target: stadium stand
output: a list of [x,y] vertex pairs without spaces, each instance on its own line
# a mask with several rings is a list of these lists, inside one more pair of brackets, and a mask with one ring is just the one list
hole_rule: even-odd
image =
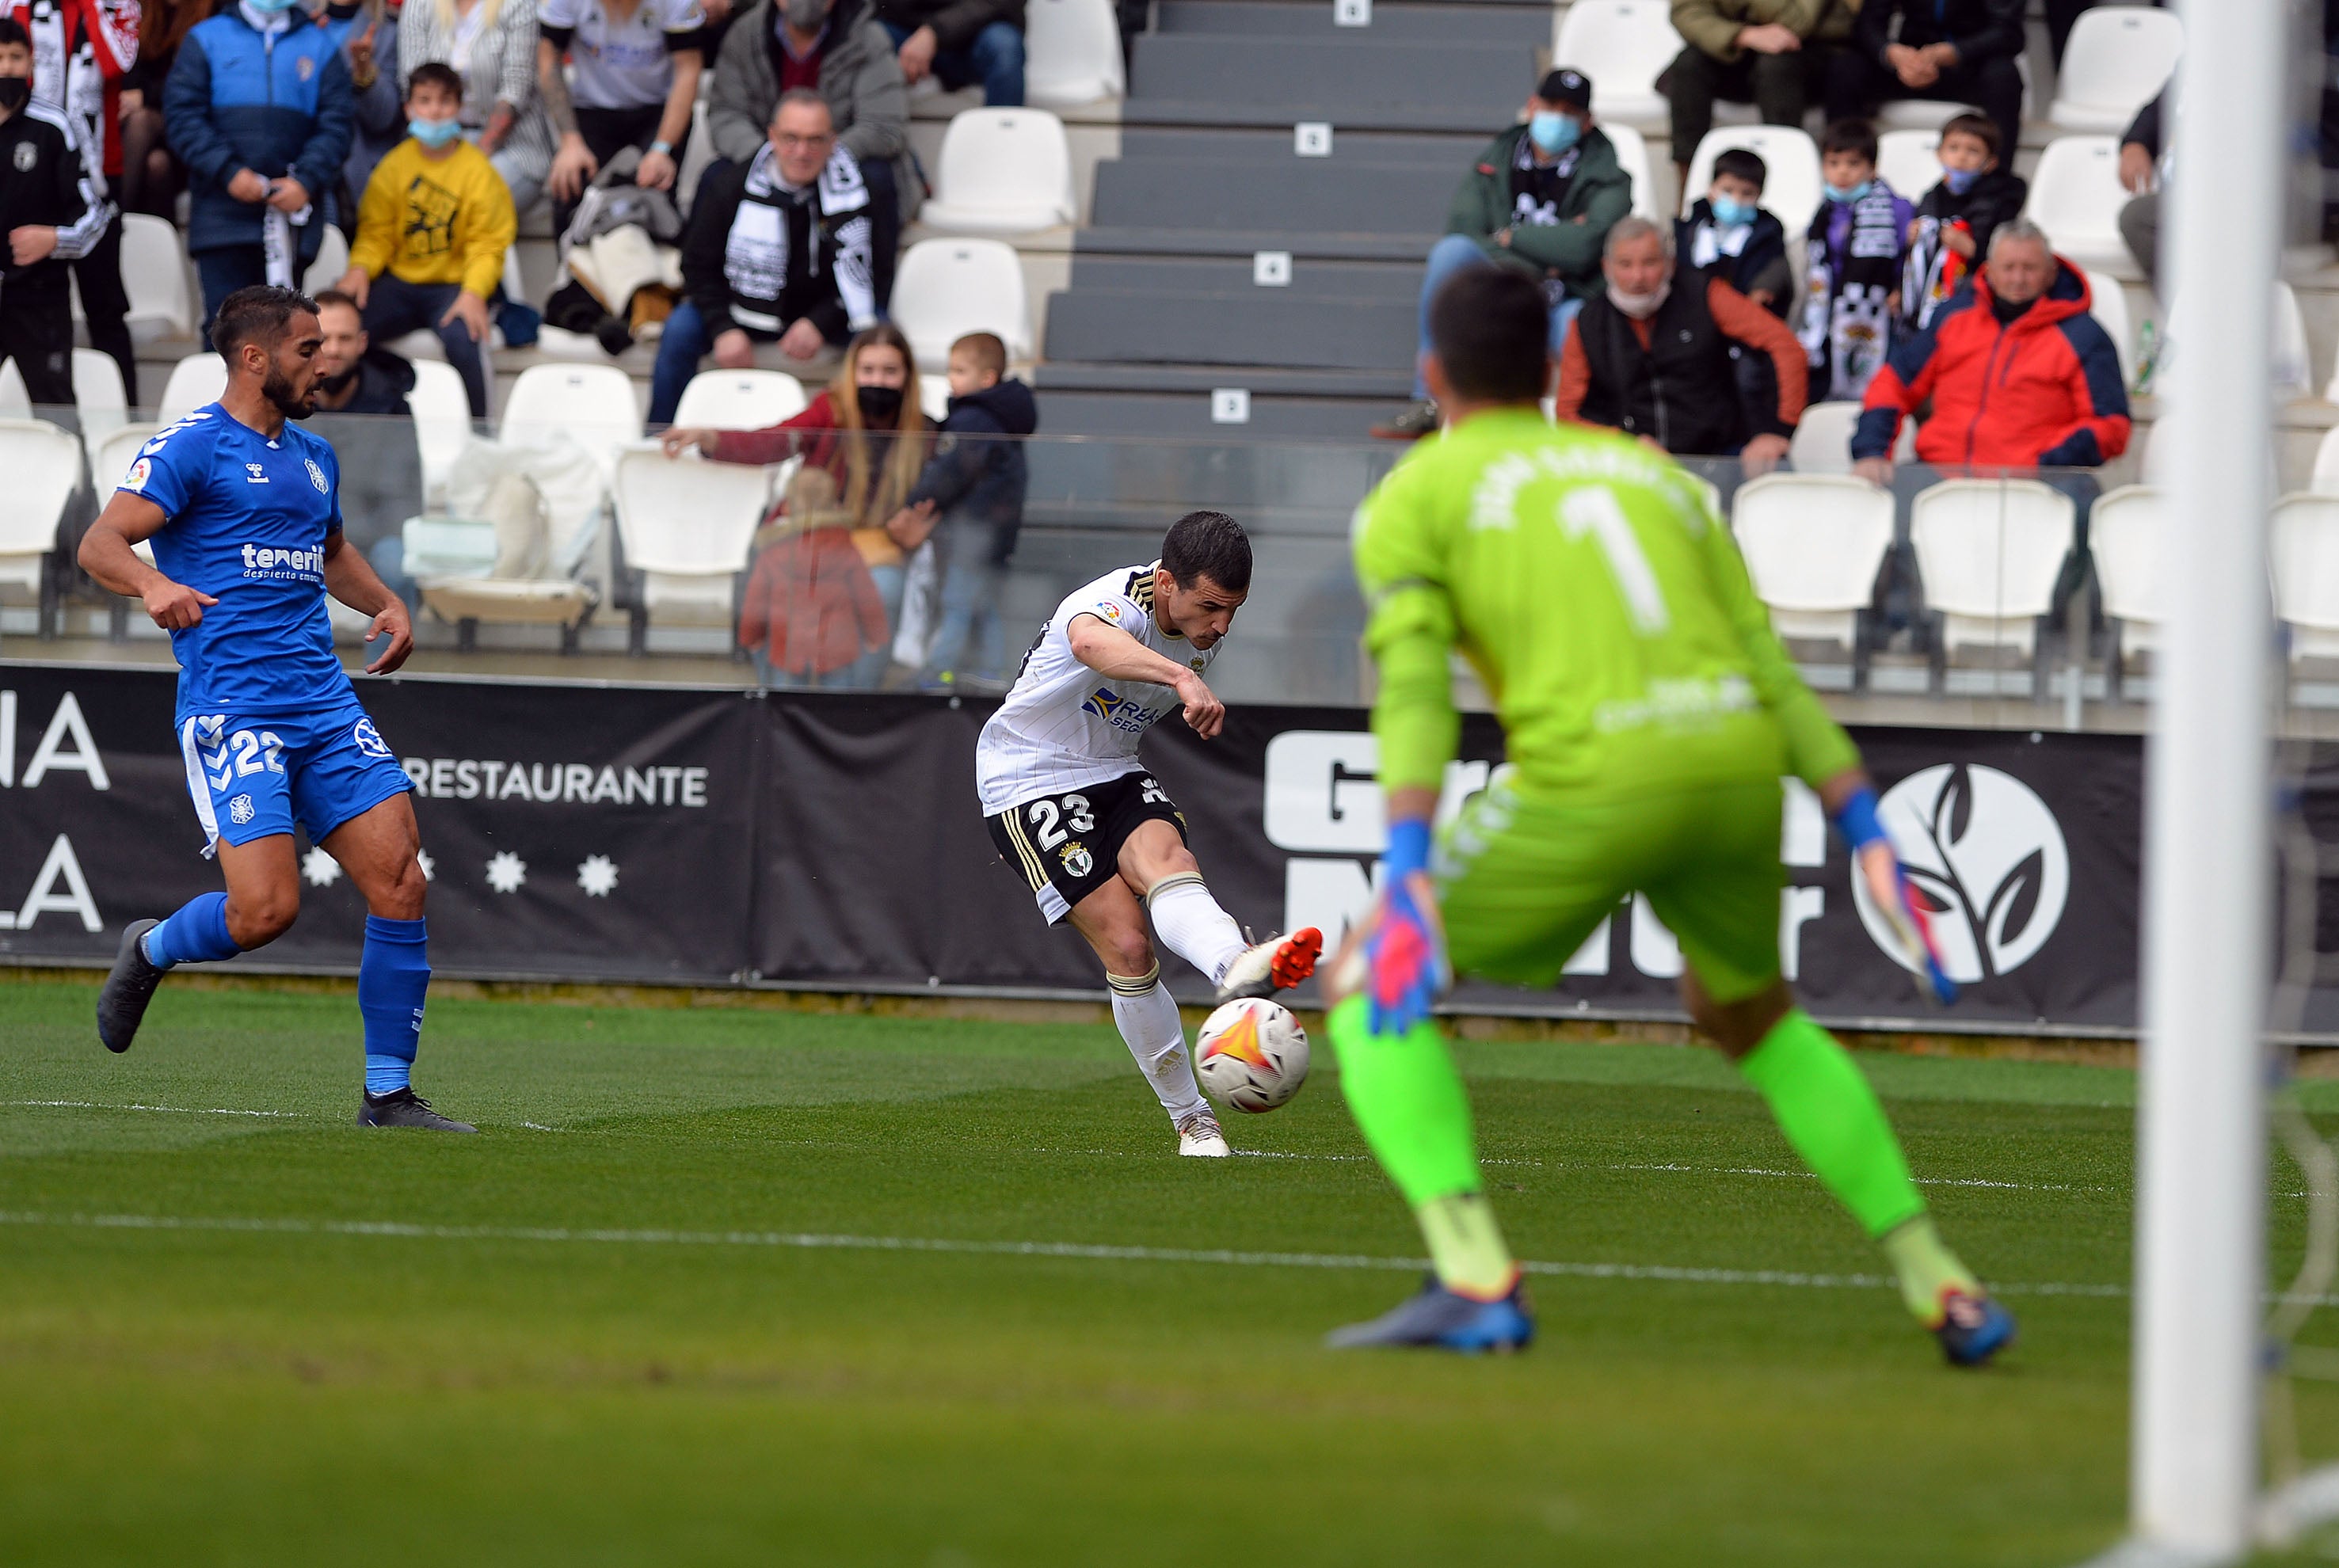
[[909,340],[922,373],[937,376],[946,361],[951,342],[968,332],[989,331],[1003,340],[1011,361],[1030,359],[1033,342],[1021,266],[1012,248],[997,239],[925,239],[910,247],[902,257],[896,279],[893,320]]
[[629,652],[642,653],[652,617],[731,626],[735,618],[740,575],[747,566],[749,543],[770,499],[770,476],[758,467],[705,461],[694,455],[670,459],[655,449],[629,449],[617,455],[613,491],[616,520],[629,579],[624,597],[629,611]]
[[2275,508],[2271,550],[2277,616],[2291,630],[2291,660],[2339,658],[2339,497],[2309,493],[2284,495]]
[[[1852,469],[1849,446],[1862,407],[1853,401],[1829,401],[1808,406],[1792,439],[1788,460],[1796,473],[1805,475],[1849,474]],[[1914,460],[1916,420],[1903,420],[1893,455],[1897,463]]]
[[1915,202],[1940,181],[1941,172],[1938,158],[1939,129],[1897,129],[1879,134],[1878,174],[1897,192]]
[[2136,6],[2097,7],[2082,14],[2072,29],[2064,56],[2056,97],[2047,115],[2058,130],[2117,135],[2170,76],[2183,50],[2184,27],[2176,11]]
[[936,193],[920,208],[919,221],[930,230],[941,233],[1011,235],[1028,233],[1073,222],[1077,213],[1069,142],[1061,119],[1045,110],[1022,108],[986,108],[963,111],[952,120],[943,140],[935,177]]
[[1577,0],[1554,13],[1552,63],[1581,70],[1594,84],[1594,113],[1598,121],[1619,123],[1645,132],[1663,133],[1669,123],[1669,101],[1655,87],[1658,79],[1683,48],[1683,40],[1673,27],[1664,0]]
[[682,426],[721,429],[751,430],[775,425],[803,410],[809,401],[800,381],[783,371],[755,370],[712,370],[700,372],[688,383],[678,404],[675,423]]
[[1855,689],[1866,685],[1871,641],[1868,618],[1879,573],[1894,537],[1894,503],[1890,493],[1849,475],[1775,473],[1747,481],[1732,500],[1732,524],[1758,595],[1769,608],[1773,627],[1782,638],[1831,642],[1850,655]]
[[448,475],[473,433],[468,399],[459,372],[443,360],[415,360],[415,384],[406,399],[414,419],[423,472],[426,501],[432,506],[443,504]]
[[1026,45],[1026,102],[1046,109],[1076,107],[1119,97],[1125,88],[1120,34],[1111,0],[1029,0],[1025,9]]
[[1910,531],[1931,620],[1930,649],[1935,689],[1944,686],[1947,665],[1962,647],[2012,651],[2032,661],[2034,699],[2044,699],[2048,676],[2047,643],[2040,624],[2051,609],[2053,592],[2076,535],[2076,507],[2070,497],[2037,479],[1945,479],[1918,494],[1910,508]]
[[2140,275],[2119,232],[2117,218],[2129,195],[2117,180],[2118,141],[2116,133],[2060,136],[2046,147],[2032,175],[2025,212],[2050,236],[2058,253],[2084,269],[2103,271],[2125,279]]
[[225,389],[227,380],[226,366],[219,354],[207,352],[187,356],[174,367],[155,408],[158,424],[169,425],[217,399]]
[[1745,148],[1763,158],[1768,172],[1761,205],[1779,218],[1791,237],[1799,238],[1808,230],[1822,199],[1824,182],[1817,143],[1801,128],[1766,125],[1719,126],[1702,139],[1692,158],[1683,191],[1683,212],[1712,184],[1714,158],[1726,149]]
[[59,583],[52,563],[61,516],[81,483],[84,452],[79,439],[44,420],[0,419],[0,470],[8,473],[12,504],[0,511],[0,602],[33,602],[39,606],[40,629],[44,636],[54,630]]
[[2095,563],[2102,612],[2108,623],[2106,672],[2107,695],[2118,701],[2131,656],[2156,646],[2161,612],[2157,567],[2158,538],[2166,493],[2152,485],[2130,485],[2113,489],[2097,500],[2089,516],[2089,548]]

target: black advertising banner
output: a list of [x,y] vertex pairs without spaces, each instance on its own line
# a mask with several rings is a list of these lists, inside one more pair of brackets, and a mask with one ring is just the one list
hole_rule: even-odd
[[[748,966],[759,705],[735,692],[520,685],[410,678],[360,683],[360,695],[416,786],[436,971],[452,976],[733,982]],[[222,884],[202,845],[172,724],[173,683],[168,673],[15,665],[0,669],[0,953],[110,961],[122,926]],[[349,970],[358,962],[365,908],[332,858],[301,841],[301,917],[258,958],[270,964]]]
[[[1095,961],[1069,929],[1045,927],[1021,877],[998,860],[975,797],[973,747],[990,705],[907,695],[771,693],[413,678],[360,683],[360,695],[412,780],[431,885],[432,963],[444,975],[696,983],[1100,991]],[[1930,1010],[1888,950],[1811,794],[1791,784],[1781,816],[1781,962],[1816,1014],[1881,1026],[2123,1031],[2135,1027],[2142,748],[2137,737],[1884,727],[1859,733],[1895,837],[1931,902],[1963,1002],[1948,1014]],[[123,924],[220,885],[187,799],[167,671],[0,665],[0,954],[82,962],[110,959]],[[1333,937],[1369,902],[1382,823],[1375,746],[1359,710],[1238,708],[1217,740],[1199,742],[1174,719],[1156,728],[1141,754],[1183,812],[1209,885],[1237,920],[1258,933],[1316,923]],[[1628,900],[1571,961],[1564,984],[1545,993],[1466,983],[1456,1001],[1473,1008],[1583,1016],[1673,1014],[1679,951],[1643,902]],[[345,971],[355,967],[364,911],[330,857],[302,843],[302,918],[260,962]],[[1500,736],[1490,719],[1475,717],[1446,783],[1449,812],[1500,763]],[[1182,998],[1206,996],[1200,978],[1165,954],[1165,971]],[[2309,1028],[2339,1029],[2337,993],[2315,996]]]

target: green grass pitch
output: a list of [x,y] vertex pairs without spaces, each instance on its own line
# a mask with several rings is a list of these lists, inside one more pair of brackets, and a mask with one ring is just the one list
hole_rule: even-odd
[[[1642,1045],[1466,1045],[1494,1192],[1522,1257],[1573,1268],[1535,1279],[1544,1338],[1526,1356],[1483,1361],[1321,1351],[1319,1336],[1409,1291],[1419,1241],[1347,1121],[1329,1060],[1289,1109],[1228,1122],[1247,1159],[1188,1162],[1107,1028],[441,1000],[432,1004],[419,1086],[484,1131],[468,1139],[358,1130],[355,1004],[349,997],[164,988],[133,1052],[114,1060],[95,1044],[87,985],[0,979],[0,1560],[11,1563],[396,1563],[1044,1564],[1277,1563],[2051,1564],[2076,1563],[2117,1537],[2123,1510],[2133,1078],[2073,1066],[1867,1057],[1948,1232],[2021,1314],[2024,1339],[1998,1370],[1954,1374],[1879,1282],[1879,1258],[1791,1158],[1756,1099],[1710,1053]],[[2339,1455],[2339,1393],[2302,1395],[2309,1454]],[[2276,1258],[2293,1256],[2303,1207],[2276,1167]]]

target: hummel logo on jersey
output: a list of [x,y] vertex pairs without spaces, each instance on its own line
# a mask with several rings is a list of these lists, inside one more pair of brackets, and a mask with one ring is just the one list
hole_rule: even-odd
[[242,558],[245,576],[311,581],[321,581],[323,569],[323,552],[321,548],[300,549],[257,546],[248,543],[242,547]]
[[247,469],[247,482],[252,484],[266,484],[271,482],[262,463],[256,462],[247,462],[245,466]]

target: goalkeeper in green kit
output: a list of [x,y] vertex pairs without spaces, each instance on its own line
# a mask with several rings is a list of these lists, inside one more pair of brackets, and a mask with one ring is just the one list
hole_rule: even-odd
[[[1789,1143],[1886,1253],[1910,1310],[1958,1365],[1980,1365],[2011,1340],[2014,1323],[1939,1237],[1878,1100],[1846,1050],[1794,1004],[1779,964],[1782,774],[1814,786],[1915,963],[1945,1001],[1953,994],[1877,815],[1877,797],[1854,747],[1791,668],[1702,486],[1659,451],[1619,435],[1550,424],[1537,405],[1547,378],[1545,297],[1535,281],[1500,268],[1459,273],[1435,299],[1426,375],[1450,428],[1415,447],[1360,508],[1354,544],[1380,686],[1373,715],[1388,824],[1380,898],[1327,977],[1330,1034],[1355,1120],[1421,1224],[1436,1268],[1424,1290],[1381,1318],[1335,1333],[1334,1346],[1419,1346],[1468,1351],[1523,1348],[1534,1332],[1519,1275],[1483,1190],[1466,1095],[1428,1011],[1452,971],[1544,988],[1625,895],[1639,891],[1679,939],[1686,1009],[1766,1100]],[[1433,849],[1429,822],[1459,735],[1448,658],[1458,648],[1480,672],[1506,734],[1507,763]]]

